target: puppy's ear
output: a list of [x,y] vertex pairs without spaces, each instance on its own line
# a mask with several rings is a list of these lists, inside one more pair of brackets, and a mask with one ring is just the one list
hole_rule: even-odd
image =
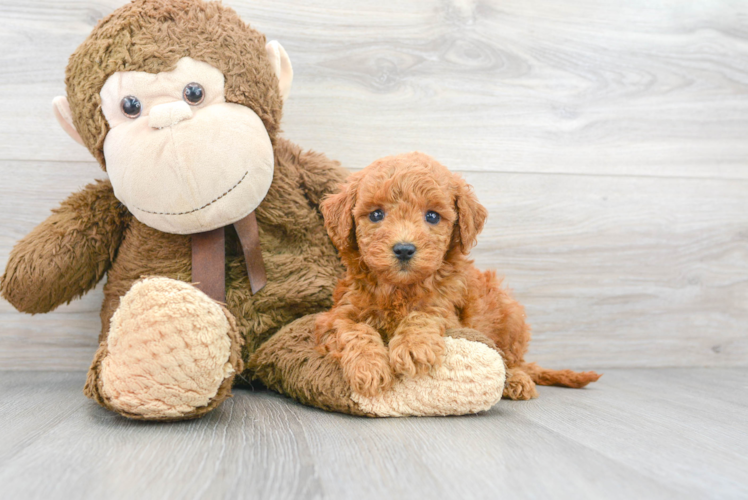
[[321,212],[325,220],[325,227],[333,243],[341,253],[349,252],[357,249],[353,211],[356,200],[356,192],[359,184],[353,174],[346,183],[341,186],[341,190],[336,194],[329,195],[321,202],[320,207]]
[[458,215],[458,219],[456,223],[460,248],[463,253],[467,254],[476,243],[477,237],[482,230],[488,213],[485,207],[480,204],[471,186],[466,183],[459,175],[453,173],[453,179],[456,186],[456,197],[455,204]]

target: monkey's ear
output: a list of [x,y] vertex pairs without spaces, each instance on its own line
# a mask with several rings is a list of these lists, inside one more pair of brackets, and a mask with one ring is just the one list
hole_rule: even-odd
[[57,120],[63,129],[70,137],[83,146],[85,145],[81,137],[73,125],[72,115],[67,98],[64,96],[59,96],[54,98],[52,103],[55,116]]
[[485,207],[480,204],[471,186],[466,183],[459,175],[453,173],[453,179],[457,187],[457,191],[455,203],[458,213],[457,228],[459,236],[460,247],[463,253],[467,254],[476,243],[478,234],[482,231],[488,213]]
[[325,226],[332,241],[341,253],[344,254],[357,250],[355,222],[354,221],[353,211],[356,201],[356,193],[358,188],[358,184],[356,180],[350,181],[343,185],[339,193],[329,195],[320,203],[320,210],[325,220]]
[[288,55],[282,45],[277,41],[273,40],[266,44],[266,50],[275,73],[278,78],[281,98],[285,101],[289,94],[293,77],[293,69]]

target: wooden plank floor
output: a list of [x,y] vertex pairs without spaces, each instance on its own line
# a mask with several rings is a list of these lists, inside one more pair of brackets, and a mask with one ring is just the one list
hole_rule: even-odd
[[85,375],[79,372],[2,372],[0,386],[0,498],[141,498],[264,498],[357,498],[429,498],[436,499],[555,498],[592,499],[615,498],[746,498],[748,491],[748,371],[744,368],[705,369],[610,369],[600,382],[584,390],[541,388],[541,398],[528,402],[502,401],[489,412],[472,416],[444,418],[377,419],[356,418],[307,408],[268,391],[237,390],[235,397],[201,420],[173,424],[157,424],[128,421],[95,405],[80,394]]

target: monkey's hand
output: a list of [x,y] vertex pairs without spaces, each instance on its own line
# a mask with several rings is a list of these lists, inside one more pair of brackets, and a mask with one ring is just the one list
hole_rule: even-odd
[[34,314],[47,312],[82,295],[97,284],[109,268],[131,216],[125,207],[115,198],[109,181],[98,181],[69,197],[43,222],[17,244],[12,251],[4,274],[0,280],[0,294],[20,311]]

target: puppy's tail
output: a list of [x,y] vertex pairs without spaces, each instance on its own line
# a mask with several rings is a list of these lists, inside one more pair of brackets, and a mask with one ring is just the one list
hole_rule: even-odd
[[524,363],[521,367],[524,372],[528,374],[537,385],[552,386],[560,386],[574,388],[581,388],[592,382],[597,381],[602,375],[593,371],[577,372],[568,369],[562,370],[554,370],[543,368],[534,363]]

